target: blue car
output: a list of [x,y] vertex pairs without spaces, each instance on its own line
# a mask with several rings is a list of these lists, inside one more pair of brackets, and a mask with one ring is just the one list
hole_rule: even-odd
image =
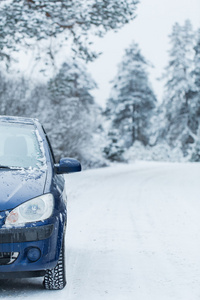
[[0,116],[0,279],[11,278],[44,276],[44,288],[53,290],[64,288],[66,283],[65,270],[65,233],[67,220],[66,199],[65,182],[63,174],[81,171],[81,165],[77,160],[69,158],[62,158],[56,165],[51,145],[43,127],[36,119],[16,117]]

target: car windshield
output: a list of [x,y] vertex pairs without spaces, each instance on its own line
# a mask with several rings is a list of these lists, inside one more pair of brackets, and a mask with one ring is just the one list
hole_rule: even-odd
[[29,124],[25,124],[13,123],[2,122],[0,125],[0,166],[3,167],[31,168],[39,168],[43,166],[45,162],[44,155],[44,151],[42,142],[40,141],[40,137],[38,132],[34,125]]

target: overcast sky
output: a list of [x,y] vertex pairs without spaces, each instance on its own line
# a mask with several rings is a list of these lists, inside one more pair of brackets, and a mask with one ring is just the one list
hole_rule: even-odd
[[156,79],[161,76],[163,69],[168,64],[168,58],[169,40],[168,36],[171,32],[173,24],[177,21],[181,26],[186,19],[190,19],[195,30],[200,27],[200,0],[140,0],[141,4],[138,4],[137,17],[134,21],[127,25],[117,33],[109,32],[105,38],[96,40],[94,45],[96,50],[104,52],[95,62],[88,64],[89,71],[93,76],[100,88],[93,93],[98,103],[104,106],[106,100],[109,96],[110,90],[110,86],[109,81],[112,80],[116,73],[117,69],[117,65],[120,61],[124,53],[124,49],[128,47],[133,40],[138,43],[142,53],[154,66],[150,73],[150,78],[154,91],[160,101],[162,98],[162,85],[164,84]]

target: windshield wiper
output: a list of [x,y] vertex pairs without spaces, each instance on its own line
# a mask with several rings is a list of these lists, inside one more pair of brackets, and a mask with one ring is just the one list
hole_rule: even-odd
[[0,165],[0,169],[4,169],[17,170],[22,168],[19,167],[14,167],[2,165]]

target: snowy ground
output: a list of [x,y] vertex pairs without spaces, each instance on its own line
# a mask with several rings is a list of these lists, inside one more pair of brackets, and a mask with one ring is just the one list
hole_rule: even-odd
[[0,298],[6,299],[19,298],[41,299],[78,300],[166,300],[195,300],[200,299],[200,164],[185,164],[153,163],[138,163],[88,171],[67,176],[68,202],[68,227],[66,239],[67,245],[66,253],[67,257],[67,276],[68,284],[63,291],[45,291],[42,287],[42,279],[32,279],[5,281],[0,281]]

